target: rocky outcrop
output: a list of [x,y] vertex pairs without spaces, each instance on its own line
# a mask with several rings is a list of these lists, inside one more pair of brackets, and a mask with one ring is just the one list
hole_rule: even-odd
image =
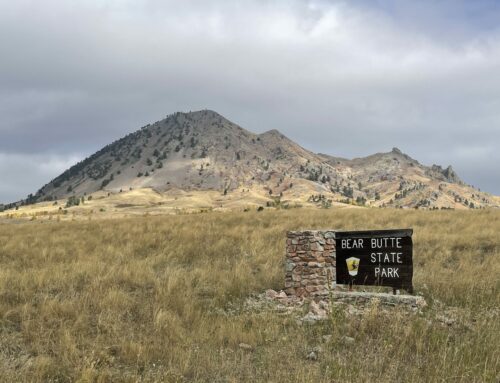
[[463,182],[458,176],[451,166],[449,166],[445,169],[444,170],[441,166],[434,164],[433,164],[427,174],[432,176],[438,179],[452,183],[463,184]]

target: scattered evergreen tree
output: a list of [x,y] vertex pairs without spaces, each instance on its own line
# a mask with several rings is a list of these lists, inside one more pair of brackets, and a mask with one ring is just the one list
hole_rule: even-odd
[[111,179],[106,179],[102,181],[101,185],[101,189],[102,189],[110,183]]
[[362,197],[363,196],[358,196],[356,199],[356,204],[361,205],[365,205],[366,203],[366,198]]
[[80,199],[78,197],[74,196],[70,196],[68,199],[65,207],[68,208],[74,206],[78,206],[80,203]]

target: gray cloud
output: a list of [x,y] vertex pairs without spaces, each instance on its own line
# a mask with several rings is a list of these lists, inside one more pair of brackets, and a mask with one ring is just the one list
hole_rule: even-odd
[[309,149],[346,157],[363,156],[397,146],[423,163],[452,164],[465,181],[500,195],[500,181],[496,167],[500,160],[498,145],[500,141],[500,32],[495,21],[500,17],[500,7],[491,1],[462,2],[364,1],[246,1],[238,2],[204,1],[45,1],[25,1],[0,2],[0,45],[3,49],[0,64],[0,202],[23,197],[51,179],[67,166],[127,133],[177,110],[213,109],[250,130],[258,132],[276,128]]
[[0,196],[6,201],[14,201],[18,199],[20,195],[23,196],[20,192],[26,191],[30,192],[37,189],[51,179],[56,174],[62,173],[66,169],[78,161],[80,156],[60,156],[53,154],[10,154],[0,153],[0,173],[2,181],[0,184]]

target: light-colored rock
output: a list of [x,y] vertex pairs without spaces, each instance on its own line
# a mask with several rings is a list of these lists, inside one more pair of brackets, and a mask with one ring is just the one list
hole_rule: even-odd
[[302,322],[307,323],[313,323],[327,319],[326,316],[319,316],[310,312],[303,317],[302,318]]
[[309,308],[309,311],[316,315],[321,316],[325,316],[326,318],[326,310],[320,307],[321,306],[314,301],[311,301]]
[[278,294],[275,290],[269,289],[265,291],[265,297],[268,299],[274,299],[276,298]]
[[246,351],[250,351],[254,349],[253,348],[251,345],[244,343],[240,343],[239,346],[239,348]]
[[416,306],[420,309],[422,309],[426,307],[427,305],[427,303],[423,297],[419,296],[417,296],[416,299]]
[[285,292],[281,290],[277,295],[276,298],[279,299],[284,299],[288,298]]
[[351,337],[347,336],[343,336],[342,339],[345,343],[351,344],[355,342],[355,339]]
[[411,307],[425,307],[426,303],[424,298],[420,296],[410,295],[396,295],[385,293],[357,292],[339,291],[333,291],[333,300],[354,303],[376,303],[376,304],[389,306],[404,305]]
[[305,322],[309,322],[311,323],[328,319],[328,315],[327,311],[319,306],[315,301],[311,301],[309,307],[309,312],[301,319]]
[[318,354],[313,351],[311,351],[306,357],[306,359],[312,361],[316,361],[318,358]]

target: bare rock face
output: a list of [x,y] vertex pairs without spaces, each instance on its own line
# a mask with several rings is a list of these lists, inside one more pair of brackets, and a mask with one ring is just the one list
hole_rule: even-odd
[[439,166],[425,167],[395,147],[389,153],[379,153],[366,157],[351,160],[310,152],[275,130],[255,135],[213,111],[202,110],[188,113],[175,113],[160,121],[150,124],[110,144],[73,166],[44,186],[35,194],[30,196],[25,202],[29,203],[88,194],[101,190],[113,193],[132,189],[149,188],[162,192],[172,189],[191,190],[213,190],[225,194],[240,188],[244,190],[257,189],[266,195],[284,197],[298,194],[319,206],[328,207],[334,201],[376,206],[433,208],[437,207],[466,208],[496,205],[495,199],[464,184],[450,166],[444,170]]
[[448,181],[452,183],[463,183],[451,166],[450,164],[443,172],[443,174]]
[[431,166],[429,173],[434,173],[433,175],[437,178],[452,183],[463,184],[462,180],[460,179],[451,166],[449,166],[445,169],[444,169],[440,166],[435,164]]

